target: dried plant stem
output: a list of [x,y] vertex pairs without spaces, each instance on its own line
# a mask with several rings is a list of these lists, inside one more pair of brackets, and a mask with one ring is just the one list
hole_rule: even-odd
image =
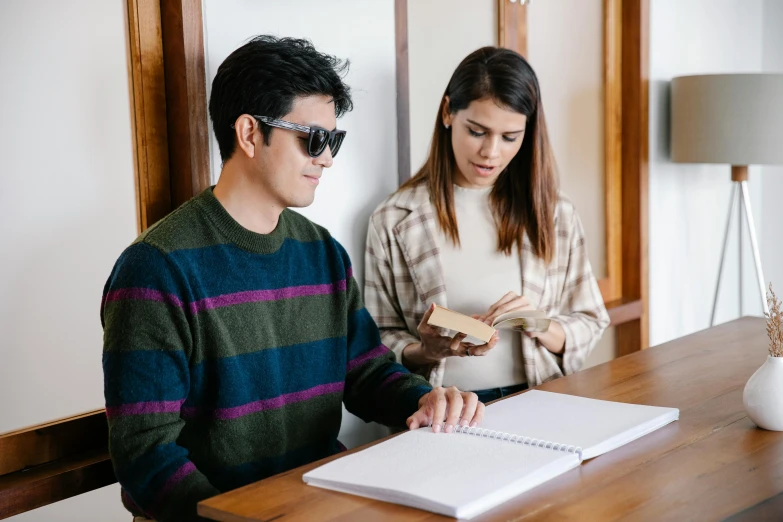
[[770,283],[767,295],[767,301],[769,312],[766,316],[766,330],[770,340],[769,351],[770,355],[774,357],[783,357],[783,314],[781,311],[781,303],[777,298],[772,288],[772,284]]

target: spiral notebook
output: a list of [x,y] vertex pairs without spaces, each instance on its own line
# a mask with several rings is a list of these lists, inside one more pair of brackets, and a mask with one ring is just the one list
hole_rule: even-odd
[[303,480],[310,485],[404,505],[462,519],[472,518],[569,470],[578,467],[583,459],[593,458],[637,439],[678,419],[679,409],[612,402],[535,390],[497,402],[487,407],[484,420],[479,428],[460,427],[451,434],[434,434],[429,427],[407,432],[359,452],[337,459],[305,474]]

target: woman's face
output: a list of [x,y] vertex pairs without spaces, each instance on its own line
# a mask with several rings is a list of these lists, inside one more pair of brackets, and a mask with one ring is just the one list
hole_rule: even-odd
[[454,182],[459,186],[469,188],[480,188],[493,185],[500,174],[504,170],[520,149],[524,136],[527,117],[510,109],[498,106],[490,97],[471,102],[467,108],[452,114],[447,113],[448,101],[442,117],[444,125],[451,127],[451,138],[457,166]]

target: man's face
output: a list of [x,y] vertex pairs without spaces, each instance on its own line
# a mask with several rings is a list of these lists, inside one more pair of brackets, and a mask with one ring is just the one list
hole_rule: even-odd
[[[254,159],[259,168],[260,176],[259,181],[282,207],[305,207],[312,204],[318,184],[324,168],[329,168],[333,162],[331,149],[327,146],[323,153],[314,159],[307,154],[308,133],[277,128],[273,128],[270,136],[269,145],[262,148],[261,152]],[[319,96],[300,97],[295,100],[292,111],[279,119],[306,126],[317,126],[333,131],[336,126],[335,105],[328,96]]]

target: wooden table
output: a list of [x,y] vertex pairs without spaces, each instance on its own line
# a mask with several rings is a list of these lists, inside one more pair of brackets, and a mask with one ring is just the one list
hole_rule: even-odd
[[[542,390],[574,394],[592,398],[680,408],[680,420],[623,447],[596,458],[472,520],[510,521],[719,520],[740,521],[783,520],[783,433],[760,430],[746,416],[742,403],[742,391],[747,380],[767,358],[767,342],[763,318],[744,318],[651,348],[540,386]],[[199,505],[200,515],[219,521],[273,521],[286,522],[324,520],[357,521],[435,521],[449,518],[410,508],[307,486],[301,480],[305,472],[332,459],[326,459],[206,500]],[[468,465],[464,477],[444,477],[444,480],[471,480]]]

